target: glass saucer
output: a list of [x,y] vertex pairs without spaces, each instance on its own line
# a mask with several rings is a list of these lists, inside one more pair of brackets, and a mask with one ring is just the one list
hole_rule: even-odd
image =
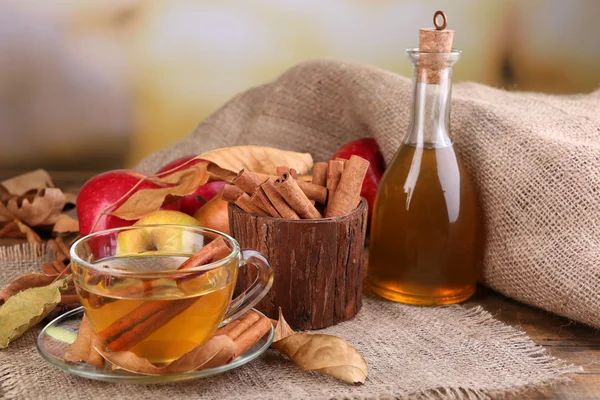
[[[183,381],[200,378],[222,373],[231,370],[247,363],[255,359],[268,349],[273,340],[274,334],[273,326],[256,344],[243,354],[239,356],[230,363],[219,367],[179,374],[155,376],[137,374],[119,369],[112,370],[110,364],[102,369],[96,368],[85,363],[71,363],[64,360],[64,354],[69,345],[75,340],[83,314],[83,308],[81,307],[64,314],[51,321],[40,333],[37,340],[37,347],[42,357],[58,368],[73,375],[96,380],[111,382],[138,384],[169,383]],[[254,310],[261,315],[260,311]]]

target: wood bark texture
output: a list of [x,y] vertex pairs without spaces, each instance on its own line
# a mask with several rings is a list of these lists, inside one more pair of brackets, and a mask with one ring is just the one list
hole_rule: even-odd
[[[311,220],[287,220],[250,214],[231,204],[229,208],[230,228],[232,236],[239,242],[242,249],[252,249],[261,252],[270,262],[274,271],[274,282],[271,290],[255,308],[271,318],[277,319],[279,306],[290,325],[296,329],[303,330],[324,328],[353,318],[362,307],[362,283],[365,273],[365,264],[363,256],[367,222],[367,201],[362,199],[355,212],[340,217]],[[250,285],[257,274],[250,265],[240,268],[236,289],[238,293]]]

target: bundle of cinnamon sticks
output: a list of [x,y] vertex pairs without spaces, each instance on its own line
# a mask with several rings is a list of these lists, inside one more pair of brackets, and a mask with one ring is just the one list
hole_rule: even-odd
[[247,212],[263,216],[295,220],[328,218],[341,216],[349,214],[357,208],[360,202],[360,194],[363,182],[369,166],[369,161],[357,156],[351,156],[350,160],[339,159],[315,163],[311,182],[304,180],[296,174],[295,170],[282,166],[277,168],[277,176],[272,176],[241,170],[232,183],[225,186],[222,192],[222,199],[236,205]]

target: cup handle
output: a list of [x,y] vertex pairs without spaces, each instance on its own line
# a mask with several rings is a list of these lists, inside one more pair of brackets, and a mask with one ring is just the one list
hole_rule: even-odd
[[239,264],[239,268],[244,266],[253,265],[257,269],[258,275],[254,282],[244,291],[231,301],[229,308],[223,320],[221,325],[226,324],[244,314],[257,304],[267,293],[270,289],[273,283],[273,271],[267,259],[259,252],[252,250],[241,250],[241,260]]

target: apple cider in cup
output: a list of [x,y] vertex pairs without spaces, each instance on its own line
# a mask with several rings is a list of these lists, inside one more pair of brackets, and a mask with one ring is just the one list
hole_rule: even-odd
[[[267,293],[273,283],[273,273],[269,263],[261,253],[251,250],[241,250],[236,240],[223,233],[202,227],[170,224],[138,225],[146,216],[134,225],[95,232],[80,239],[71,246],[71,264],[74,283],[85,312],[97,338],[95,347],[104,352],[130,352],[155,364],[169,363],[208,341],[219,327],[250,311]],[[232,296],[239,269],[248,266],[254,267],[257,273],[256,280],[233,300]],[[171,213],[162,210],[155,213]]]
[[[87,316],[97,334],[111,351],[130,351],[155,363],[170,362],[208,340],[216,331],[230,304],[237,274],[237,257],[226,258],[232,251],[221,237],[202,246],[201,258],[189,264],[196,255],[182,256],[181,249],[189,248],[198,239],[196,234],[173,227],[156,226],[122,231],[109,243],[116,244],[114,255],[103,258],[95,264],[101,268],[78,270],[78,264],[74,263],[77,282],[76,286]],[[224,260],[215,267],[207,270],[189,268],[213,262]],[[96,245],[92,240],[89,245]]]
[[[108,274],[84,277],[84,284],[79,286],[78,291],[87,316],[99,336],[105,340],[109,349],[115,351],[132,351],[137,355],[155,363],[170,362],[208,340],[216,331],[224,316],[232,296],[237,268],[234,260],[227,265],[195,275],[182,275],[177,279],[130,279]],[[151,271],[158,268],[162,270],[166,267],[175,269],[185,261],[185,257],[145,256],[113,257],[102,262],[108,271],[118,269]]]

